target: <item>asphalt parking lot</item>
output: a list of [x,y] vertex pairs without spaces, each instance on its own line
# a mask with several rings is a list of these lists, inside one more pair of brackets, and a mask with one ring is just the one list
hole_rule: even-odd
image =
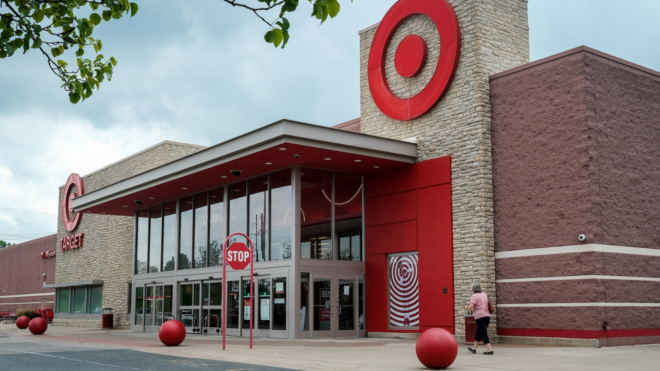
[[13,340],[7,337],[0,337],[0,370],[7,371],[19,370],[34,371],[82,371],[97,370],[101,371],[110,370],[157,370],[162,371],[187,370],[204,371],[208,370],[221,371],[291,371],[289,369],[203,359],[176,357],[159,354],[141,352],[128,349],[104,349],[83,344],[53,341],[40,341],[40,342]]

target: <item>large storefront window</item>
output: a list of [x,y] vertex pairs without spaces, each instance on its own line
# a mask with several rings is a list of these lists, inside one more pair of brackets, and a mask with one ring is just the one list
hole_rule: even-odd
[[224,189],[219,189],[210,191],[210,215],[209,219],[210,231],[209,254],[209,267],[221,266],[223,255],[223,246],[226,235],[224,212]]
[[149,219],[148,210],[142,210],[138,212],[137,229],[135,272],[137,274],[144,274],[148,272],[148,253],[149,231]]
[[271,175],[271,256],[271,260],[277,260],[290,259],[292,256],[292,219],[293,221],[292,202],[291,168]]
[[56,313],[63,314],[102,314],[102,286],[85,286],[81,287],[56,289]]
[[194,255],[194,268],[199,268],[206,267],[207,258],[208,236],[208,193],[203,193],[195,195],[195,204],[194,221],[195,227],[194,242],[195,246]]
[[178,265],[180,270],[192,268],[193,240],[193,197],[187,197],[180,200],[180,236],[179,259]]
[[268,261],[270,253],[268,248],[269,244],[269,217],[268,208],[269,202],[268,198],[269,176],[262,176],[249,180],[249,235],[253,242],[255,250],[254,257],[254,261],[258,262],[263,261]]
[[[221,266],[224,240],[228,234],[239,232],[249,235],[255,245],[254,262],[288,259],[292,258],[293,198],[291,168],[266,175],[260,176],[221,188],[186,197],[138,211],[135,260],[135,274],[141,274]],[[304,220],[310,225],[308,242],[313,240],[313,247],[308,247],[307,254],[320,259],[332,259],[331,206],[326,196],[331,193],[332,172],[309,170],[310,176],[317,173],[322,181],[316,191],[317,201],[307,203],[311,219],[306,217],[308,213],[303,210]],[[236,236],[228,244],[238,241],[248,244],[244,237]],[[227,197],[228,205],[224,204]]]
[[163,205],[163,213],[163,271],[173,271],[175,268],[175,261],[177,241],[176,240],[176,230],[177,226],[176,221],[176,202],[170,202]]
[[301,257],[304,259],[333,259],[331,222],[332,208],[332,172],[303,168],[301,175]]
[[153,273],[161,271],[161,249],[162,227],[162,206],[158,205],[150,208],[150,240],[149,244],[150,248],[149,255],[149,272]]
[[363,261],[362,236],[362,193],[363,189],[361,176],[336,173],[335,178],[334,204],[335,208],[335,237],[338,242],[339,253],[338,256],[339,260],[358,261]]

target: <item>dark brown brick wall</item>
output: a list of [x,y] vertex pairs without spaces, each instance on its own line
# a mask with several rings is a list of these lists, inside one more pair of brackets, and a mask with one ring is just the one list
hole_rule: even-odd
[[[491,77],[492,132],[495,251],[499,252],[571,245],[599,244],[660,250],[660,73],[585,47],[582,47]],[[500,329],[546,329],[601,330],[605,320],[612,330],[641,329],[658,329],[658,307],[631,307],[626,303],[657,303],[660,299],[660,282],[650,280],[659,277],[660,257],[598,252],[575,253],[496,259],[496,279],[530,278],[593,275],[642,277],[642,280],[608,279],[579,279],[537,282],[501,282],[497,284],[498,304],[587,303],[622,303],[618,306],[596,307],[591,305],[568,307],[501,307],[498,311]],[[579,233],[587,236],[585,243],[578,240]]]
[[[57,234],[41,238],[8,247],[0,250],[0,313],[5,312],[15,313],[17,309],[40,309],[40,298],[47,298],[49,308],[53,308],[54,295],[55,289],[43,289],[42,284],[51,284],[55,282],[55,271],[56,257],[45,259],[41,257],[41,251],[52,250],[56,244]],[[32,294],[48,294],[52,295],[40,295],[20,297],[6,297],[8,296]]]
[[551,57],[543,63],[535,63],[495,76],[491,80],[492,132],[495,251],[505,251],[556,246],[579,245],[578,234],[586,234],[588,243],[660,249],[660,166],[657,161],[660,153],[660,74],[587,48],[558,57]]

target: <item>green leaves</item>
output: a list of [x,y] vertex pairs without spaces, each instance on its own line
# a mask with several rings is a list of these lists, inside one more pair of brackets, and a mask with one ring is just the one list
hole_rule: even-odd
[[102,19],[100,15],[96,13],[92,13],[89,18],[91,23],[96,26],[97,25],[98,25],[101,23]]
[[138,10],[138,5],[135,3],[130,3],[130,7],[131,17],[135,16],[137,14]]
[[[91,97],[94,88],[99,89],[101,81],[111,80],[117,61],[113,56],[108,60],[100,53],[103,47],[101,40],[95,39],[93,35],[95,28],[101,24],[103,20],[107,22],[113,19],[119,19],[126,15],[135,16],[139,10],[138,5],[127,0],[0,0],[0,59],[12,57],[17,50],[23,49],[23,53],[33,50],[43,51],[49,67],[61,80],[63,89],[68,93],[70,102],[74,104]],[[85,50],[90,45],[94,50],[96,57],[84,58]],[[75,66],[67,56],[67,51],[74,50],[68,57],[75,55]]]

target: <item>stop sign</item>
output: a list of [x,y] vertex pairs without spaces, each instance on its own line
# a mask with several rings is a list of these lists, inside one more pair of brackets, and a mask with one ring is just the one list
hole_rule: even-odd
[[242,242],[235,242],[227,248],[227,262],[233,270],[243,270],[249,265],[252,260],[252,254],[250,249]]

